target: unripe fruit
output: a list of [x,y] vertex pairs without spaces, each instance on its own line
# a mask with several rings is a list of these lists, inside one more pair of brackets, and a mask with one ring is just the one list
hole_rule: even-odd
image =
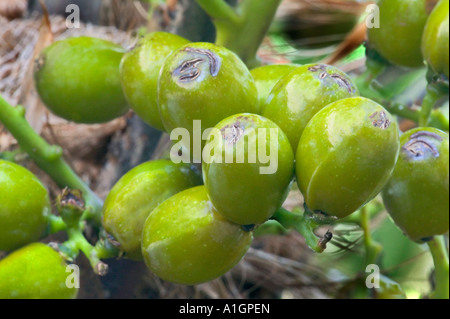
[[244,230],[239,226],[228,221],[218,213],[209,200],[204,186],[199,186],[179,193],[171,197],[158,206],[149,216],[144,226],[142,241],[142,252],[146,264],[153,273],[165,280],[179,284],[192,285],[212,280],[224,274],[240,261],[250,246],[252,239],[252,233]]
[[448,80],[449,74],[449,0],[441,0],[433,10],[428,19],[423,33],[422,44],[422,50],[423,56],[429,67],[436,73],[445,75]]
[[202,130],[213,127],[221,120],[231,115],[244,112],[258,113],[258,107],[257,92],[253,78],[246,66],[233,52],[225,48],[209,43],[190,43],[180,48],[167,58],[161,70],[158,86],[158,101],[161,118],[167,133],[176,128],[185,128],[193,137],[194,120],[201,120]]
[[204,161],[202,165],[203,175],[209,198],[215,207],[224,217],[233,222],[242,225],[259,224],[265,222],[282,204],[287,195],[288,189],[294,174],[294,155],[288,139],[281,129],[273,122],[259,115],[245,113],[231,116],[218,123],[210,136],[210,140],[205,146],[204,150],[210,157],[204,155]]
[[72,299],[77,297],[78,288],[70,288],[65,284],[71,272],[66,272],[67,265],[64,260],[57,252],[47,245],[40,243],[33,243],[15,251],[1,260],[0,261],[0,299]]
[[261,115],[263,113],[266,105],[267,99],[274,86],[278,83],[279,80],[287,74],[296,69],[299,65],[289,64],[274,64],[270,65],[267,65],[255,68],[250,71],[255,81],[256,89],[257,87],[259,101],[260,105],[260,109]]
[[19,165],[4,160],[0,160],[0,251],[11,251],[24,245],[42,238],[49,224],[49,215],[51,212],[51,206],[47,190],[39,180],[31,172]]
[[394,221],[411,239],[416,241],[448,232],[449,227],[449,135],[435,128],[415,128],[403,134],[400,139],[401,145],[400,155],[391,178],[383,190],[382,197],[387,210]]
[[421,43],[423,31],[430,11],[437,0],[381,0],[378,2],[379,10],[379,27],[368,28],[368,40],[370,48],[374,49],[387,60],[393,64],[408,67],[419,67],[423,66],[423,59],[421,49]]
[[51,112],[65,119],[80,123],[97,123],[106,122],[125,114],[129,109],[120,85],[119,66],[124,50],[121,46],[105,40],[83,36],[64,39],[56,42],[45,48],[37,60],[34,75],[37,90],[42,100]]
[[331,103],[341,99],[359,95],[356,87],[349,76],[335,67],[323,64],[309,64],[297,68],[281,79],[273,89],[269,96],[265,110],[263,115],[276,123],[287,135],[295,153],[302,133],[311,118],[321,109]]
[[397,123],[387,111],[380,105],[366,98],[360,97],[355,97],[337,101],[324,108],[313,117],[306,127],[299,143],[296,155],[296,174],[299,187],[305,198],[306,203],[309,209],[340,218],[347,216],[360,208],[376,196],[387,182],[395,165],[399,150],[399,133]]
[[114,186],[106,199],[103,210],[103,225],[106,231],[112,235],[121,244],[120,249],[124,250],[126,258],[135,259],[142,259],[141,250],[141,245],[142,229],[146,219],[153,209],[165,200],[175,194],[185,189],[200,185],[202,182],[201,175],[196,170],[185,164],[176,164],[167,160],[157,160],[144,163],[134,168],[125,174]]
[[152,32],[139,40],[134,48],[123,56],[120,66],[120,74],[123,91],[131,108],[135,111],[138,116],[151,126],[160,130],[164,130],[157,104],[157,84],[160,70],[166,58],[176,49],[188,43],[188,40],[174,34],[163,32]]

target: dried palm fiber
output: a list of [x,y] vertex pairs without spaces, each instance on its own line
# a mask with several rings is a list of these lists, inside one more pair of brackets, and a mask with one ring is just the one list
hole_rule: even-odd
[[3,17],[9,20],[14,19],[20,17],[25,13],[27,6],[27,0],[4,0],[0,1],[0,17]]

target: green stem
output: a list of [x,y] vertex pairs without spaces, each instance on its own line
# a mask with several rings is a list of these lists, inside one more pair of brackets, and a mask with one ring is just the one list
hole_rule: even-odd
[[435,299],[449,299],[449,260],[443,236],[435,236],[433,239],[427,242],[430,251],[434,262],[435,270],[435,280],[436,284],[435,289],[431,297]]
[[[366,207],[367,212],[364,212],[368,214],[370,219],[371,219],[377,215],[385,209],[384,206],[381,201],[376,198],[364,206],[365,209]],[[361,227],[362,222],[363,218],[361,216],[362,212],[362,208],[352,214],[339,220],[340,223],[350,223],[359,225]]]
[[375,264],[382,249],[382,246],[373,240],[371,235],[370,222],[370,214],[367,207],[363,207],[360,211],[361,223],[361,227],[364,233],[363,237],[366,255],[366,265]]
[[200,6],[215,22],[218,21],[233,23],[237,24],[239,21],[239,17],[235,10],[227,3],[223,0],[197,0],[197,2]]
[[86,217],[94,220],[97,224],[101,224],[101,212],[103,204],[102,200],[90,189],[62,158],[62,151],[61,147],[54,145],[50,145],[41,137],[36,133],[26,120],[24,116],[24,108],[20,106],[14,107],[10,105],[0,96],[0,121],[17,140],[22,150],[28,153],[31,159],[44,171],[62,188],[66,187],[81,190],[89,212]]
[[246,63],[249,68],[253,68],[260,65],[256,55],[257,51],[265,36],[271,24],[281,0],[243,0],[235,10],[222,0],[196,0],[200,5],[213,19],[214,24],[216,28],[216,44],[224,46],[233,51]]
[[60,214],[61,218],[66,226],[66,232],[69,238],[67,241],[60,246],[64,253],[74,260],[80,251],[87,257],[95,273],[101,275],[105,275],[107,271],[108,266],[99,259],[103,258],[107,258],[119,255],[119,250],[111,244],[102,238],[93,246],[89,243],[83,234],[84,223],[80,220],[84,213],[83,204],[80,192],[64,189],[61,195],[58,196],[56,206]]
[[326,243],[332,238],[321,238],[315,235],[314,230],[318,226],[315,222],[308,218],[304,215],[299,214],[295,214],[283,208],[279,208],[276,212],[272,217],[272,218],[280,223],[284,228],[289,229],[294,229],[300,233],[304,237],[307,244],[312,250],[318,253],[322,253],[326,247]]
[[443,95],[440,90],[439,90],[432,84],[428,84],[427,87],[426,94],[423,100],[421,108],[419,113],[419,117],[418,122],[419,126],[425,127],[428,126],[432,112],[433,109],[437,102]]
[[67,226],[62,217],[51,214],[49,218],[49,228],[47,232],[47,235],[53,234],[67,229]]
[[91,245],[84,236],[79,228],[73,227],[66,230],[69,238],[68,242],[63,244],[71,247],[83,252],[83,253],[88,259],[95,273],[99,275],[105,275],[107,271],[107,265],[101,261],[94,246]]

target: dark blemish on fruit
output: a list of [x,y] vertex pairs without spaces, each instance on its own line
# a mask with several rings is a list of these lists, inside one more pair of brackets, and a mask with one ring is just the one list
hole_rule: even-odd
[[319,64],[312,66],[307,69],[312,72],[316,72],[320,70],[322,71],[326,71],[327,66],[323,64]]
[[239,139],[240,139],[244,132],[244,128],[242,126],[241,122],[237,121],[234,123],[226,126],[221,129],[222,136],[225,141],[229,144],[236,144]]
[[442,141],[442,137],[437,134],[431,132],[425,131],[420,131],[415,133],[410,136],[410,140],[412,139],[416,139],[422,137],[429,137],[433,139],[435,139],[439,141]]
[[377,111],[368,116],[372,120],[372,124],[374,127],[378,127],[382,129],[387,129],[390,125],[391,121],[386,117],[386,113],[384,111],[380,111],[380,112]]
[[198,68],[198,64],[199,64],[205,61],[204,60],[200,58],[197,58],[189,60],[183,62],[180,66],[173,71],[172,75],[174,76],[178,76],[178,80],[181,82],[189,82],[195,80],[200,75],[200,71]]
[[442,137],[434,133],[425,131],[421,131],[411,135],[409,140],[402,148],[403,152],[405,152],[410,159],[417,160],[421,160],[426,159],[430,157],[439,157],[439,152],[434,143],[442,141]]
[[199,77],[202,71],[199,68],[199,64],[204,63],[208,61],[211,76],[215,77],[218,75],[220,68],[220,61],[219,57],[210,51],[205,49],[191,48],[189,47],[184,49],[184,51],[189,52],[196,53],[201,55],[206,58],[198,57],[184,61],[172,72],[172,76],[177,76],[179,82],[189,82],[193,81]]
[[220,68],[220,61],[219,57],[212,52],[208,50],[204,49],[194,48],[187,47],[184,51],[196,53],[203,55],[204,55],[208,58],[210,67],[210,72],[213,77],[217,76],[219,72]]
[[326,78],[328,75],[329,74],[325,71],[321,73],[320,72],[319,78],[322,79]]
[[334,80],[339,86],[344,88],[350,93],[354,92],[352,86],[346,78],[341,76],[342,75],[336,74],[332,74],[331,76]]

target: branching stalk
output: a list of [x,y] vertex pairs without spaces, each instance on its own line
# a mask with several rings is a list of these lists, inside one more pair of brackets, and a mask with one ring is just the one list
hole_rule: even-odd
[[382,250],[382,246],[378,243],[373,240],[371,235],[370,220],[370,214],[366,206],[360,210],[361,226],[364,235],[363,236],[366,258],[366,265],[372,264],[376,264],[378,257]]
[[62,158],[62,151],[61,147],[54,145],[50,145],[41,137],[36,133],[26,120],[24,116],[25,112],[24,108],[20,106],[14,107],[10,105],[0,96],[0,121],[16,139],[20,145],[22,150],[26,152],[35,163],[45,172],[62,188],[66,187],[81,190],[86,203],[87,211],[86,217],[92,219],[99,225],[101,221],[101,212],[103,204],[102,200],[92,191]]
[[327,244],[331,239],[332,235],[328,231],[324,238],[321,238],[315,235],[314,230],[319,225],[305,215],[293,213],[283,208],[279,208],[272,218],[280,223],[284,228],[289,229],[294,229],[300,233],[304,237],[307,244],[312,250],[318,253],[322,253],[325,249]]
[[433,109],[437,102],[443,95],[441,91],[439,90],[438,90],[432,83],[427,85],[426,94],[423,100],[421,108],[419,113],[419,117],[418,122],[419,126],[425,127],[428,126],[432,112]]

